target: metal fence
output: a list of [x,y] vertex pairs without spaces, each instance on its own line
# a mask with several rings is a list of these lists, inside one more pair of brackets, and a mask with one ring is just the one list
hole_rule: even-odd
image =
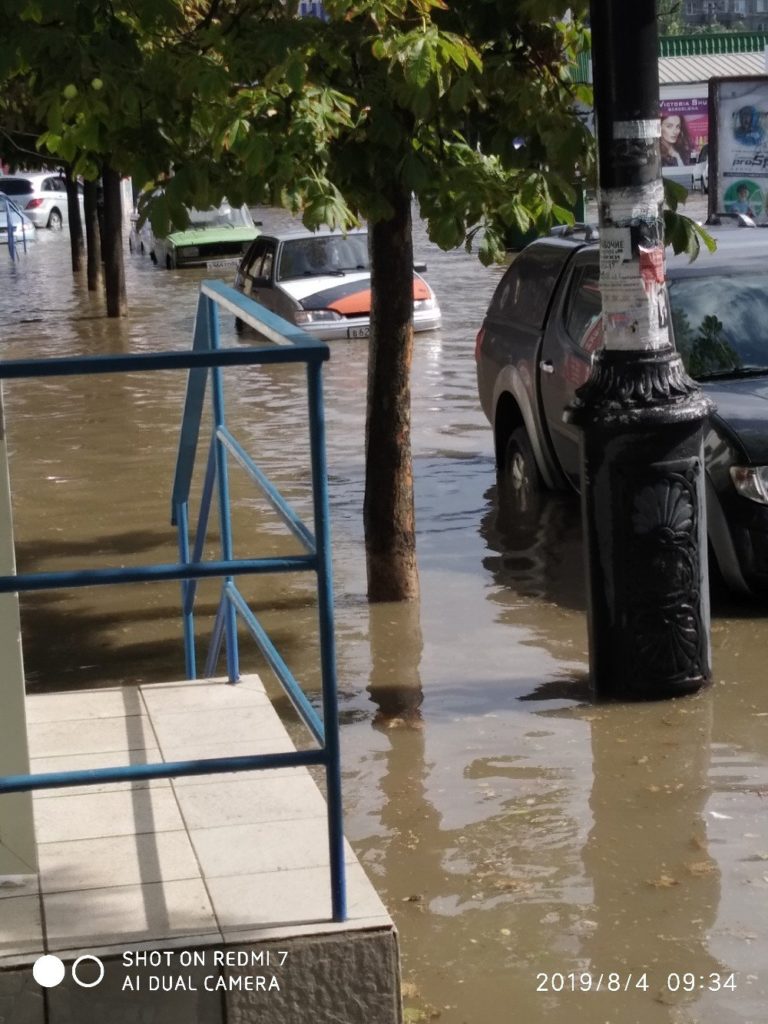
[[[239,677],[238,618],[244,623],[318,746],[312,749],[233,757],[225,757],[0,777],[0,793],[297,766],[319,765],[325,770],[333,919],[340,922],[346,919],[341,786],[330,539],[321,366],[329,358],[329,347],[220,282],[208,281],[201,284],[192,351],[0,361],[0,380],[61,376],[168,370],[189,370],[172,498],[172,520],[178,531],[179,561],[175,563],[0,576],[0,592],[22,592],[136,582],[181,580],[184,647],[188,679],[196,676],[194,604],[198,579],[222,578],[222,588],[205,674],[212,674],[224,643],[229,681],[234,684]],[[307,376],[307,411],[312,479],[313,529],[308,529],[227,428],[222,374],[227,367],[303,362]],[[322,694],[318,710],[302,689],[235,583],[242,575],[307,571],[316,575]],[[228,457],[233,457],[267,498],[304,549],[302,554],[278,558],[234,558],[228,476]],[[211,403],[213,424],[195,536],[190,538],[189,503],[206,392]],[[254,347],[221,348],[218,315],[223,309],[257,330],[267,342]],[[221,557],[215,560],[202,558],[213,499],[217,504]]]

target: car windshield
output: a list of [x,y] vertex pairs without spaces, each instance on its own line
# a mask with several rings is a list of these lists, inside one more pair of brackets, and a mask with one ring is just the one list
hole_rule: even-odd
[[682,277],[668,281],[675,343],[689,374],[697,380],[739,376],[768,371],[768,272],[748,271],[735,274]]
[[200,229],[226,227],[254,227],[253,220],[246,206],[234,208],[226,204],[216,208],[212,207],[206,210],[188,209],[190,221],[189,229]]
[[11,196],[27,195],[33,193],[33,186],[31,182],[25,179],[11,178],[0,178],[0,191]]
[[366,234],[355,234],[346,236],[337,235],[298,239],[286,241],[282,246],[278,269],[277,280],[283,280],[308,276],[317,276],[370,270]]

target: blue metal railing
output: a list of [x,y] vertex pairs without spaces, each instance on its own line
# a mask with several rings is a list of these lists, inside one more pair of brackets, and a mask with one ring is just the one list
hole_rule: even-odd
[[[16,225],[20,226],[20,230],[22,248],[26,253],[27,241],[27,236],[34,237],[30,232],[30,223],[15,203],[4,193],[0,192],[0,211],[5,213],[8,250],[11,261],[16,259],[18,242],[16,238]],[[35,229],[31,225],[32,234]]]
[[[184,369],[189,371],[172,496],[172,522],[178,530],[179,562],[147,566],[27,573],[0,577],[0,593],[132,582],[181,580],[184,647],[188,679],[196,676],[194,604],[198,579],[224,578],[206,668],[206,675],[212,675],[225,642],[228,679],[234,684],[239,677],[237,618],[242,620],[319,747],[310,750],[0,777],[0,793],[90,784],[286,767],[317,765],[325,768],[333,919],[346,920],[340,763],[329,521],[321,367],[330,354],[327,346],[220,282],[206,281],[201,286],[192,351],[127,355],[0,361],[0,379]],[[229,366],[304,362],[306,367],[314,532],[307,527],[226,427],[222,371]],[[237,587],[236,579],[245,574],[280,573],[314,571],[317,581],[322,699],[319,715]],[[232,456],[269,500],[303,548],[303,554],[264,558],[234,558],[227,458]],[[209,373],[213,414],[213,426],[194,540],[190,543],[189,502]],[[273,344],[225,349],[219,347],[219,308],[237,316]],[[221,559],[202,559],[213,498],[217,497]]]

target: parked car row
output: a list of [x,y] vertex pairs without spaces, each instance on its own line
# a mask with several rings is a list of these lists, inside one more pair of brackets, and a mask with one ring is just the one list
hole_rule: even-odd
[[[236,267],[234,287],[284,319],[323,339],[364,338],[370,334],[371,290],[367,231],[361,229],[347,232],[299,230],[276,234],[261,234],[247,207],[234,208],[225,202],[221,206],[203,211],[188,209],[189,228],[161,237],[155,236],[148,221],[139,228],[135,217],[130,238],[130,251],[148,254],[155,263],[168,269],[196,266],[215,270]],[[435,294],[419,272],[427,267],[415,267],[413,276],[414,332],[432,330],[440,326],[441,314]]]
[[[669,259],[667,274],[673,339],[687,370],[717,407],[705,427],[706,496],[710,552],[724,580],[735,591],[768,593],[768,230],[736,227],[711,229],[718,245],[715,254],[704,252],[692,264],[685,255]],[[493,428],[497,468],[502,485],[520,516],[531,512],[538,489],[579,488],[579,434],[562,416],[577,390],[589,377],[593,351],[602,344],[601,300],[599,282],[599,245],[583,233],[562,237],[550,237],[533,242],[512,263],[496,289],[476,341],[477,378],[481,405]]]

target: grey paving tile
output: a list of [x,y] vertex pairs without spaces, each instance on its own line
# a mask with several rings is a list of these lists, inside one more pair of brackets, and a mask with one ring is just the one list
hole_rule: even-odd
[[215,939],[220,934],[204,884],[200,879],[174,881],[50,894],[44,897],[48,946],[52,952],[72,948],[89,950],[93,947],[182,936],[210,935]]
[[196,710],[192,711],[152,713],[152,722],[159,745],[166,758],[170,760],[170,751],[179,747],[183,743],[189,746],[257,742],[274,738],[283,738],[288,734],[270,705],[262,705],[204,711]]
[[186,831],[174,831],[41,844],[39,848],[41,887],[47,893],[115,886],[143,884],[162,881],[196,878],[200,876],[198,862]]
[[0,907],[0,957],[13,956],[30,951],[41,952],[44,948],[39,895],[33,896],[20,896],[4,899]]
[[14,874],[0,875],[0,899],[12,897],[36,895],[39,891],[39,882],[37,873],[31,874]]
[[224,680],[199,680],[168,684],[146,684],[141,687],[141,695],[147,709],[153,714],[199,711],[206,713],[212,710],[231,708],[258,707],[269,705],[269,699],[257,677],[249,677],[236,684],[231,684]]
[[[282,926],[331,920],[330,872],[327,868],[314,867],[287,871],[268,872],[235,877],[212,878],[208,880],[208,888],[217,918],[226,939],[228,932],[245,928]],[[347,867],[349,917],[357,918],[379,918],[386,915],[385,908],[360,866],[356,864]]]
[[[94,769],[134,764],[162,763],[163,759],[159,748],[154,747],[147,749],[136,749],[126,752],[105,752],[97,754],[79,754],[50,757],[33,758],[31,762],[31,773],[57,772]],[[158,779],[129,782],[98,783],[87,785],[66,787],[55,790],[45,791],[49,796],[56,792],[65,795],[78,795],[86,793],[98,793],[152,787],[167,787],[171,785],[168,779]],[[44,791],[38,791],[41,796]]]
[[172,789],[165,787],[95,794],[43,796],[35,797],[34,809],[38,843],[48,843],[128,834],[179,830],[184,827]]
[[227,825],[248,824],[317,817],[327,814],[325,801],[309,775],[272,779],[265,771],[261,777],[242,781],[226,781],[191,787],[179,787],[175,790],[187,827],[191,830]]
[[30,754],[33,758],[93,753],[129,751],[133,749],[144,749],[155,745],[155,739],[148,718],[144,716],[134,715],[129,717],[96,718],[41,722],[30,725],[28,730]]
[[[324,816],[315,818],[272,822],[267,824],[228,826],[193,830],[190,834],[203,874],[209,878],[244,875],[329,865],[327,820]],[[356,859],[351,847],[345,843],[345,860],[352,864]]]
[[26,702],[27,724],[34,724],[103,718],[125,717],[143,714],[144,710],[138,686],[92,690],[28,695]]
[[[211,758],[224,758],[265,754],[294,752],[295,748],[288,736],[276,737],[264,739],[253,739],[242,742],[220,742],[209,744],[181,740],[177,743],[167,746],[163,752],[163,757],[166,762],[186,760],[201,760]],[[206,779],[216,781],[221,781],[229,776],[225,774],[206,776],[187,776],[174,779],[174,785],[197,784]],[[264,774],[294,773],[295,769],[281,769],[264,770]],[[252,772],[229,774],[231,778],[250,777]]]

